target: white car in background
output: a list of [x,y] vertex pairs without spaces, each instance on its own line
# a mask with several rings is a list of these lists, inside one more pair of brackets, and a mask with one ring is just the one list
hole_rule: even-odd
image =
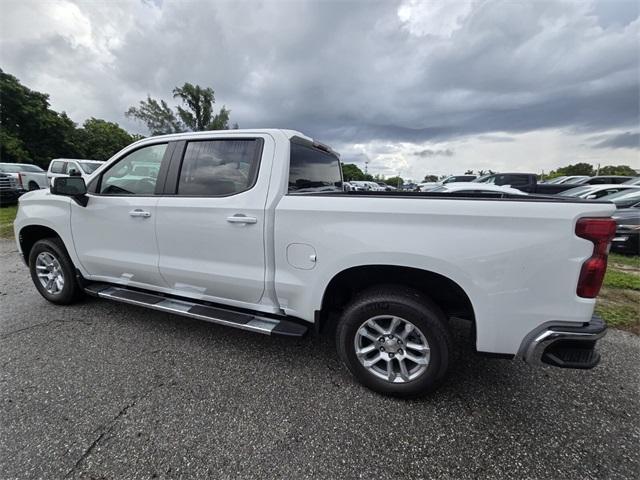
[[349,183],[356,187],[357,191],[384,191],[384,188],[383,188],[375,182],[371,181],[352,181]]
[[83,159],[74,159],[58,158],[51,161],[47,172],[47,175],[50,185],[54,177],[77,176],[82,176],[85,180],[98,168],[105,162],[100,161]]
[[418,184],[419,191],[429,191],[439,186],[454,183],[464,183],[471,182],[477,179],[478,177],[477,175],[470,174],[464,175],[450,176],[441,181],[435,182],[425,182]]
[[585,185],[561,192],[559,195],[578,198],[589,199],[598,199],[602,197],[623,191],[630,190],[636,190],[640,189],[640,185],[620,184],[607,184],[603,185]]
[[428,190],[430,192],[438,192],[449,193],[453,192],[462,193],[494,193],[492,192],[519,195],[527,195],[527,193],[517,189],[507,186],[502,186],[498,185],[468,182],[457,182],[453,183],[449,183],[445,185],[440,185]]
[[48,188],[48,185],[46,173],[42,168],[34,164],[14,163],[0,163],[0,173],[4,173],[10,175],[14,180],[17,188],[19,192],[37,190],[41,188]]

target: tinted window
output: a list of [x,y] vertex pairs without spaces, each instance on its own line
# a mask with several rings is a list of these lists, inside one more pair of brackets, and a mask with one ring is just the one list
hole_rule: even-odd
[[130,153],[108,169],[101,177],[100,193],[106,195],[150,195],[154,194],[158,175],[167,144],[159,144],[141,148]]
[[503,185],[520,186],[529,185],[529,176],[525,175],[503,175],[504,179],[499,184],[497,180],[496,183],[498,185]]
[[67,170],[67,162],[61,161],[53,161],[51,167],[51,173],[60,174],[65,174]]
[[313,147],[292,142],[291,147],[289,178],[288,186],[289,192],[301,193],[306,192],[333,191],[343,191],[342,183],[341,168],[338,157],[334,154]]
[[181,168],[177,193],[181,195],[210,196],[217,196],[230,195],[248,190],[254,185],[257,175],[261,152],[262,139],[244,139],[240,140],[216,140],[188,142]]

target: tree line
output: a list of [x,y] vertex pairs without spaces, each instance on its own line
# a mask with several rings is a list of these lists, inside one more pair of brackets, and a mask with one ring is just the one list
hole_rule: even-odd
[[[106,160],[123,148],[144,136],[128,132],[116,123],[93,117],[78,125],[64,112],[56,112],[50,106],[48,94],[29,89],[16,78],[0,69],[0,161],[12,163],[34,163],[46,169],[52,158],[84,158],[98,160]],[[218,113],[214,112],[215,97],[213,89],[187,83],[173,90],[173,97],[183,103],[174,110],[164,101],[157,101],[149,96],[136,107],[130,107],[125,114],[142,122],[152,135],[216,129],[228,129],[230,110],[223,106]],[[238,128],[237,123],[232,128]]]

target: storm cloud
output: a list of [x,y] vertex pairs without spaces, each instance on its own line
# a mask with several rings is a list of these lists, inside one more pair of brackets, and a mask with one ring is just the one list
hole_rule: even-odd
[[[640,31],[637,1],[427,1],[402,0],[331,2],[312,1],[190,2],[167,0],[121,2],[12,2],[2,2],[0,66],[32,88],[50,93],[53,106],[79,122],[93,115],[122,123],[128,130],[146,133],[142,126],[124,117],[123,112],[148,94],[175,103],[170,95],[172,88],[187,81],[215,88],[217,101],[231,109],[231,120],[243,127],[280,127],[297,129],[345,151],[354,158],[364,155],[385,170],[418,172],[417,168],[452,168],[451,158],[444,163],[427,163],[450,155],[411,155],[415,152],[451,152],[478,151],[469,144],[525,145],[514,140],[551,131],[561,140],[556,148],[573,149],[571,135],[608,135],[607,139],[583,148],[597,153],[606,148],[627,149],[627,163],[637,160],[638,145],[625,132],[636,131],[640,115],[638,38]],[[522,153],[528,168],[547,167],[553,160],[547,151],[537,159]],[[497,152],[476,168],[491,167]]]

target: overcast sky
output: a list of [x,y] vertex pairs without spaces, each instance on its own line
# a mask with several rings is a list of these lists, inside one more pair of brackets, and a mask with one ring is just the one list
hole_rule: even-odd
[[369,172],[420,179],[426,174],[462,173],[467,169],[541,171],[580,161],[607,164],[628,164],[640,169],[640,21],[638,0],[556,0],[502,1],[468,0],[416,1],[207,1],[159,0],[101,1],[4,0],[0,2],[0,67],[31,88],[51,94],[52,108],[67,112],[78,124],[92,116],[117,122],[130,131],[148,134],[142,125],[124,117],[123,111],[148,95],[174,103],[170,90],[186,81],[214,88],[217,101],[231,109],[232,120],[244,127],[279,127],[296,129],[336,148],[345,162],[368,163]]

